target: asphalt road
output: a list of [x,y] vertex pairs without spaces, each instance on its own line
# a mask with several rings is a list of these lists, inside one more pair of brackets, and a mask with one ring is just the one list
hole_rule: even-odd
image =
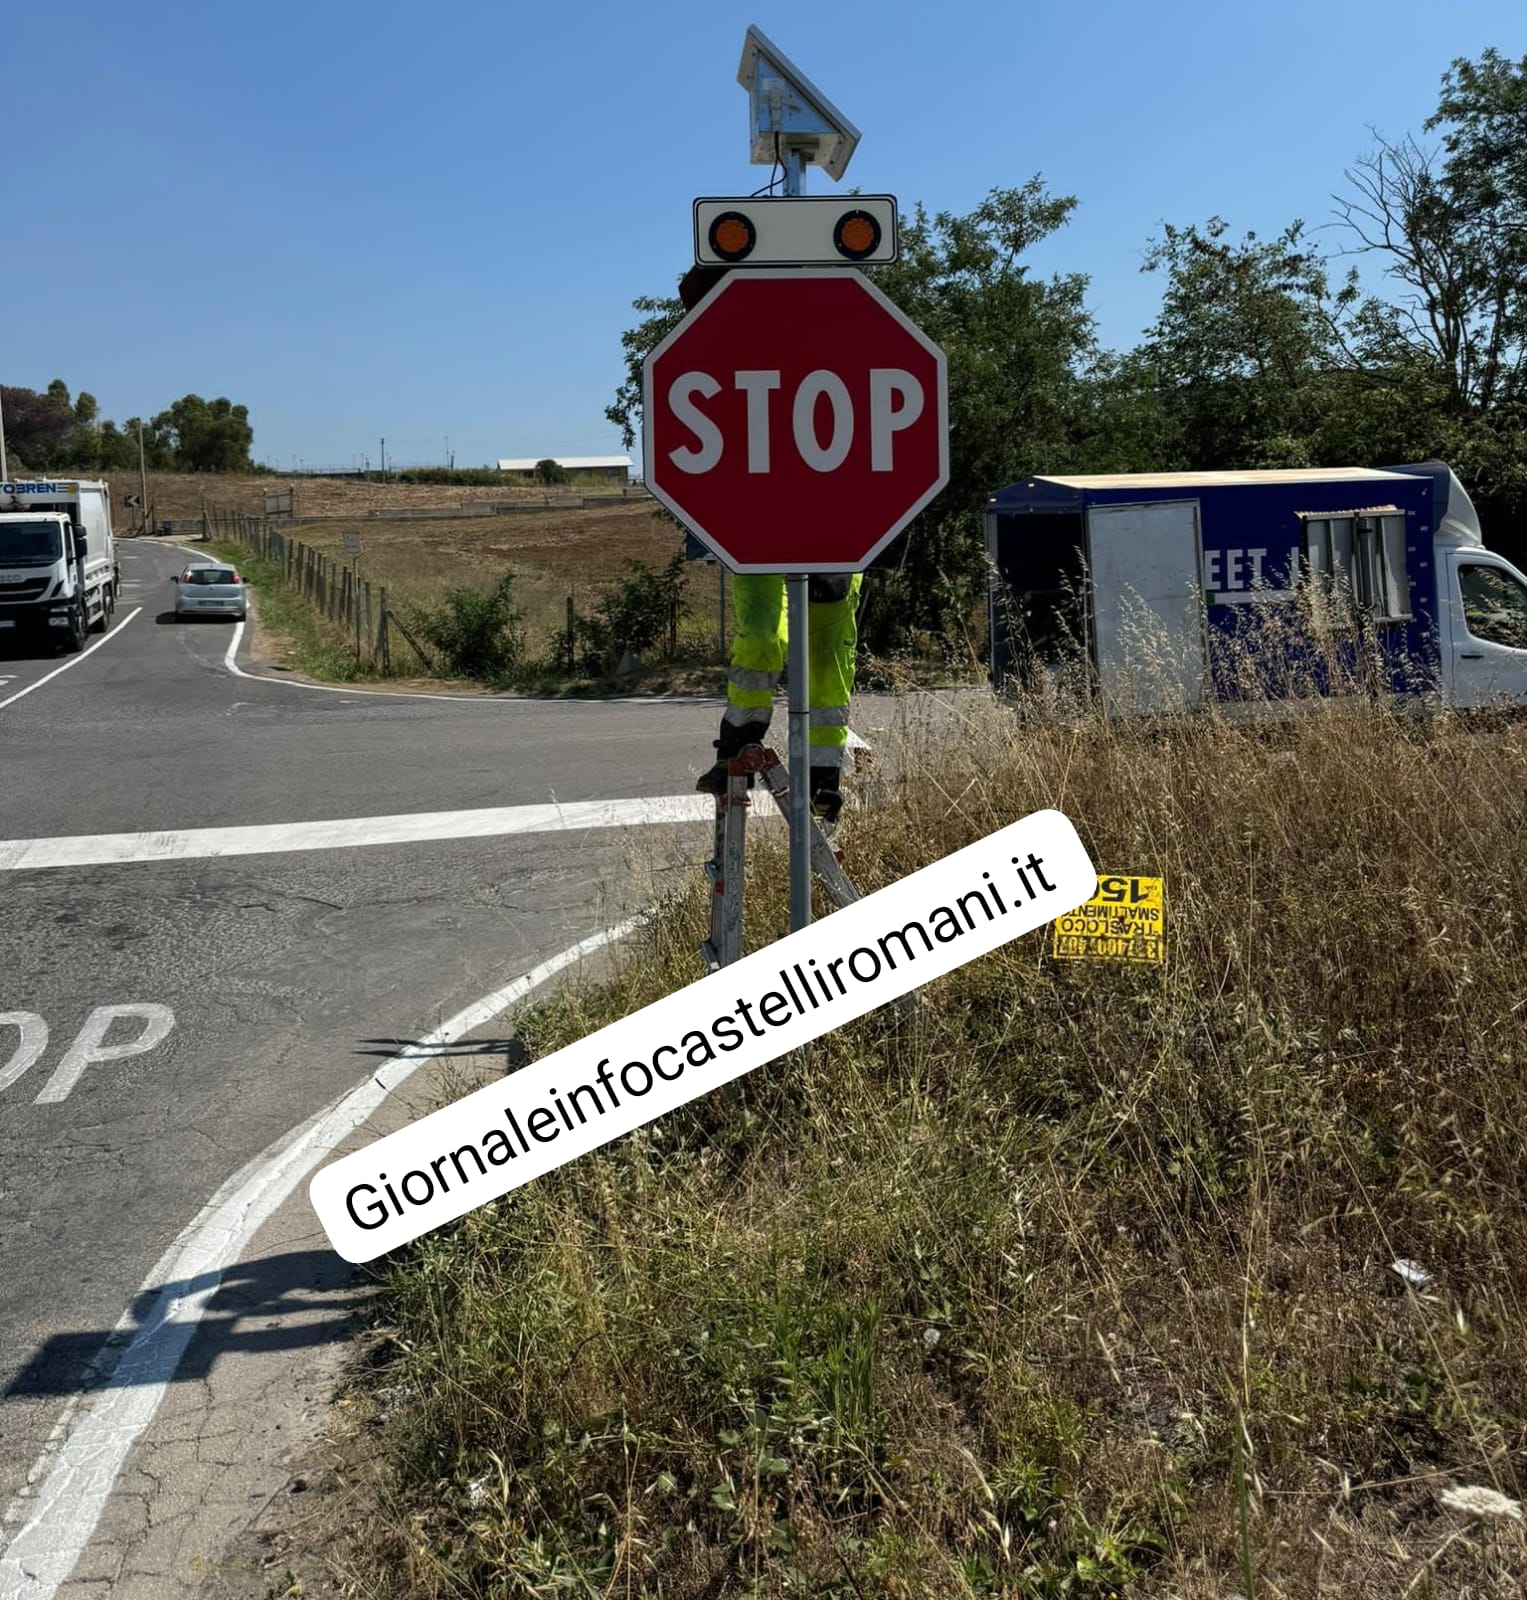
[[[286,1354],[345,1338],[330,1315],[343,1276],[295,1192],[234,1269],[207,1280],[219,1302],[183,1348],[162,1333],[200,1286],[174,1275],[238,1199],[197,1220],[213,1196],[246,1194],[267,1153],[442,1023],[646,904],[670,873],[698,872],[710,835],[692,779],[710,759],[719,702],[453,699],[308,686],[235,657],[232,624],[174,621],[171,577],[185,553],[155,542],[121,544],[124,591],[110,631],[79,657],[41,656],[0,634],[0,1599],[107,1594],[147,1600],[200,1592],[203,1555],[269,1486],[285,1423],[323,1400]],[[862,697],[854,728],[874,740],[907,715],[907,701]],[[458,1034],[479,1061],[504,1048],[490,1016]],[[280,830],[257,850],[232,854],[232,829]],[[118,1401],[135,1388],[158,1399],[127,1428]],[[374,1115],[410,1116],[409,1090],[381,1103]],[[96,1379],[114,1363],[111,1403]],[[139,1347],[173,1353],[136,1366]]]
[[159,544],[124,543],[119,628],[85,658],[33,658],[0,643],[0,1509],[11,1503],[103,1344],[170,1243],[226,1177],[445,1017],[615,919],[647,894],[650,867],[696,857],[695,827],[673,823],[413,843],[16,870],[4,867],[4,841],[273,824],[686,793],[710,747],[715,704],[468,701],[328,692],[277,679],[235,677],[226,664],[231,624],[173,622],[170,577],[183,555]]

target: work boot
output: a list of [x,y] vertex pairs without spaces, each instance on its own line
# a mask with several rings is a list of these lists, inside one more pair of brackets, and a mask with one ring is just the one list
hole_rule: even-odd
[[[713,766],[701,775],[696,784],[696,792],[708,793],[717,796],[724,796],[728,791],[729,777],[726,760],[718,760]],[[750,788],[752,784],[752,774],[748,779]]]
[[[727,764],[749,744],[761,742],[767,735],[768,727],[767,723],[750,723],[739,725],[723,723],[720,737],[712,743],[718,755],[715,764],[700,776],[695,791],[720,796],[726,795],[728,782]],[[753,774],[748,776],[748,788],[753,788]]]
[[827,829],[837,824],[843,802],[840,786],[841,773],[838,767],[812,767],[810,773],[811,802],[813,811]]

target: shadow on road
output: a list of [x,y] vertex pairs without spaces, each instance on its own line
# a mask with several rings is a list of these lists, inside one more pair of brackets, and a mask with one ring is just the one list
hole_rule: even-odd
[[51,641],[41,641],[34,636],[30,637],[19,630],[0,630],[0,661],[49,661],[61,658],[61,653]]
[[[115,1387],[166,1381],[167,1352],[174,1350],[182,1300],[212,1289],[211,1298],[169,1381],[181,1384],[205,1378],[223,1357],[298,1350],[351,1339],[356,1331],[359,1305],[352,1292],[356,1270],[330,1249],[283,1253],[233,1265],[221,1274],[169,1282],[141,1293],[132,1303],[130,1325],[116,1330],[83,1330],[56,1334],[41,1345],[4,1391],[4,1398],[72,1395],[111,1384]],[[130,1345],[145,1334],[130,1362],[122,1360]]]
[[516,1036],[504,1038],[486,1038],[476,1037],[459,1040],[449,1044],[425,1044],[417,1041],[376,1039],[363,1040],[356,1054],[387,1059],[408,1053],[421,1057],[447,1059],[497,1055],[502,1056],[506,1071],[528,1064],[530,1057],[522,1041]]

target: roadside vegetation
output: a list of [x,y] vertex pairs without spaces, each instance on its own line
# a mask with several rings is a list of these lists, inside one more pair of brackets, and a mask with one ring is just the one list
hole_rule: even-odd
[[[351,1490],[333,1560],[352,1593],[382,1596],[636,1595],[1170,1597],[1174,1600],[1517,1595],[1527,1578],[1521,1506],[1527,1429],[1527,1180],[1526,728],[1398,713],[1356,692],[1275,728],[1213,714],[1126,728],[1043,701],[971,711],[954,741],[909,712],[861,784],[839,841],[860,888],[879,888],[1037,808],[1057,806],[1075,822],[1100,870],[1160,874],[1168,887],[1168,960],[1162,968],[1056,962],[1036,933],[931,985],[915,1012],[872,1015],[422,1240],[379,1265],[380,1317],[345,1410],[380,1447],[381,1466]],[[552,1051],[696,979],[708,897],[697,865],[600,988],[566,994],[518,1020],[531,1055]],[[784,933],[783,840],[760,833],[749,889],[752,940]]]

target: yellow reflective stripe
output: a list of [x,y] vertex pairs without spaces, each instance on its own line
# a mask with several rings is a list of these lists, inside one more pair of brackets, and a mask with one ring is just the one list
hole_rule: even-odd
[[752,691],[740,690],[733,686],[728,687],[728,702],[731,707],[746,709],[756,718],[760,714],[767,718],[773,704],[773,696],[771,691]]

